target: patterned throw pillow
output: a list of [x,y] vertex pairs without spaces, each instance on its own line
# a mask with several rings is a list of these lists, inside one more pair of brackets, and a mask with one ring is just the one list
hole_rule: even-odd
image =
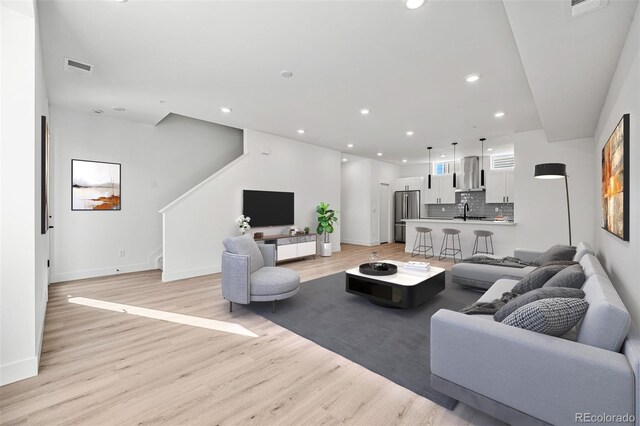
[[524,294],[530,291],[541,287],[557,273],[564,269],[564,266],[560,265],[553,265],[555,266],[539,267],[523,277],[512,289],[511,291],[518,294]]
[[536,289],[510,300],[494,314],[494,320],[500,322],[518,309],[537,300],[552,298],[584,298],[585,294],[582,290],[573,288],[552,287],[548,288],[543,287],[543,288]]
[[508,325],[553,336],[562,336],[571,330],[584,316],[588,308],[589,304],[584,299],[570,298],[552,298],[534,301],[518,309],[502,321],[502,323]]
[[581,266],[579,265],[572,265],[574,266],[567,267],[555,275],[546,282],[543,287],[545,288],[564,287],[578,289],[582,287],[586,279],[586,277]]

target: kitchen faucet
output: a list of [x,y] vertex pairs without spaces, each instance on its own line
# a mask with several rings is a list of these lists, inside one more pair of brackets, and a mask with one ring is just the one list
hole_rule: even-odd
[[469,211],[469,207],[468,203],[466,203],[464,204],[463,213],[463,220],[466,221],[467,219],[467,212]]

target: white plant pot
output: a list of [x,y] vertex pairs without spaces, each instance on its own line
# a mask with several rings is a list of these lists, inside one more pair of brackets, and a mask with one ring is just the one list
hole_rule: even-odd
[[320,248],[319,255],[325,257],[330,257],[332,254],[332,244],[333,243],[330,242],[326,243],[322,243],[320,244]]

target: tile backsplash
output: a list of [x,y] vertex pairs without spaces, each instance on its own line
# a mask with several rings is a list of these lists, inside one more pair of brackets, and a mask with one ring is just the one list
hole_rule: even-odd
[[[427,217],[443,217],[450,218],[456,216],[462,216],[465,202],[469,204],[468,216],[484,216],[491,218],[500,215],[504,216],[509,220],[513,220],[514,216],[514,203],[498,203],[494,204],[486,203],[486,192],[456,192],[456,204],[431,204],[427,205]],[[497,212],[494,210],[498,208]]]

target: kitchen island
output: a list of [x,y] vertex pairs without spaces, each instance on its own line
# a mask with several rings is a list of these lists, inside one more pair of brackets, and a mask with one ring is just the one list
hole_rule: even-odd
[[[515,248],[516,234],[516,223],[511,221],[472,220],[437,218],[424,218],[420,219],[405,219],[406,227],[406,235],[405,252],[411,253],[413,248],[416,237],[416,227],[427,227],[432,229],[432,233],[435,257],[439,255],[440,249],[444,239],[443,228],[454,228],[461,231],[459,235],[462,248],[462,257],[465,258],[471,256],[475,239],[474,230],[486,230],[494,233],[493,238],[494,254],[500,256],[512,256]],[[479,238],[479,249],[484,251],[484,238]]]

